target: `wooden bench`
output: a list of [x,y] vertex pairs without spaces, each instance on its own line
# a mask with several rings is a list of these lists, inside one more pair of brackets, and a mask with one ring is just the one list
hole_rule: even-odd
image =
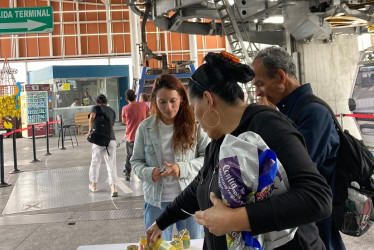
[[79,134],[88,133],[89,131],[89,122],[88,115],[91,113],[87,112],[83,112],[85,113],[77,113],[74,115],[75,119],[75,123],[77,127],[77,133]]

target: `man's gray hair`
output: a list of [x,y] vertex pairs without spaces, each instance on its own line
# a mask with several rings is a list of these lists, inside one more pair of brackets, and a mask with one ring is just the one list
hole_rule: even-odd
[[282,48],[274,46],[272,46],[261,50],[256,54],[253,61],[254,61],[259,58],[261,58],[264,66],[267,72],[267,74],[270,78],[274,78],[276,74],[278,69],[282,70],[290,76],[296,78],[296,67],[293,61],[293,59],[287,51]]

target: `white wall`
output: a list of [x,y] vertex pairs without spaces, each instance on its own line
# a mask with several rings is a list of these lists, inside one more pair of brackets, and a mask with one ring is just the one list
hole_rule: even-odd
[[[350,96],[353,83],[356,73],[359,56],[359,51],[371,45],[370,37],[355,35],[338,35],[333,42],[327,43],[319,43],[313,42],[306,44],[297,43],[297,51],[300,52],[300,74],[302,83],[311,83],[314,93],[328,103],[335,113],[351,114],[348,107],[348,100]],[[356,138],[361,138],[353,118],[347,117],[343,118],[343,129],[348,129]]]

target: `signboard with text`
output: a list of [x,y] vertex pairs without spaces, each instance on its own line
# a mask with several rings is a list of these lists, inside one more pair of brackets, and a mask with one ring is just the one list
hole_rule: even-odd
[[46,7],[19,8],[0,8],[0,35],[11,34],[19,34],[42,33],[53,33],[53,10],[51,6]]

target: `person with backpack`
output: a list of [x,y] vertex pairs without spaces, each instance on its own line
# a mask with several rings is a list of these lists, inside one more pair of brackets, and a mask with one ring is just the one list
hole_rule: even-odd
[[[164,211],[147,231],[148,242],[154,243],[165,228],[176,221],[187,218],[192,214],[197,222],[204,226],[204,249],[226,250],[228,240],[226,234],[237,231],[241,232],[247,231],[256,236],[262,234],[298,227],[292,239],[286,238],[282,245],[274,249],[286,249],[293,250],[297,249],[320,250],[325,249],[324,245],[318,234],[318,230],[314,222],[330,216],[332,207],[332,197],[330,188],[308,155],[303,137],[285,116],[272,108],[255,104],[247,105],[244,99],[243,89],[237,82],[246,83],[253,79],[254,73],[248,65],[241,64],[237,58],[227,52],[217,53],[210,52],[204,58],[205,62],[194,73],[189,80],[188,91],[191,106],[194,111],[196,119],[207,134],[212,139],[205,152],[203,166],[193,181]],[[257,133],[276,155],[286,172],[290,190],[275,196],[268,195],[272,188],[265,190],[260,197],[248,196],[248,200],[256,200],[255,202],[236,208],[229,208],[227,204],[228,200],[223,200],[219,186],[222,181],[219,174],[222,166],[219,162],[223,142],[226,137],[237,137],[248,132]],[[243,156],[249,154],[250,149],[242,147],[242,143],[231,147],[241,151]],[[238,171],[236,176],[232,175],[233,179],[239,180],[241,175]],[[260,179],[259,174],[253,177]],[[232,189],[236,188],[230,184]]]
[[89,116],[89,133],[86,134],[87,140],[93,143],[91,151],[92,157],[89,172],[89,188],[93,193],[98,191],[97,185],[102,157],[104,158],[107,167],[109,183],[112,197],[118,197],[117,184],[116,150],[117,146],[113,128],[116,116],[115,112],[111,107],[107,106],[108,101],[105,95],[101,94],[96,97],[96,105],[92,107]]
[[130,181],[131,172],[131,168],[130,159],[133,153],[133,150],[135,138],[135,134],[137,130],[139,125],[143,120],[149,116],[150,110],[149,106],[144,102],[137,102],[136,97],[135,90],[129,89],[125,92],[126,100],[129,104],[123,107],[121,116],[122,118],[122,123],[126,125],[126,155],[127,153],[125,168],[123,171],[124,175],[125,175],[126,181]]
[[[301,85],[296,77],[296,67],[291,56],[283,49],[279,47],[271,46],[260,51],[255,55],[252,66],[255,76],[251,83],[256,87],[256,95],[260,97],[257,103],[272,106],[276,106],[282,113],[295,122],[299,132],[304,136],[309,154],[311,158],[316,164],[319,171],[326,180],[330,187],[335,199],[336,167],[340,140],[332,115],[326,107],[318,103],[308,103],[300,110],[305,99],[314,95],[310,83]],[[338,229],[331,217],[316,223],[320,236],[328,250],[344,250],[345,246],[343,242]]]

